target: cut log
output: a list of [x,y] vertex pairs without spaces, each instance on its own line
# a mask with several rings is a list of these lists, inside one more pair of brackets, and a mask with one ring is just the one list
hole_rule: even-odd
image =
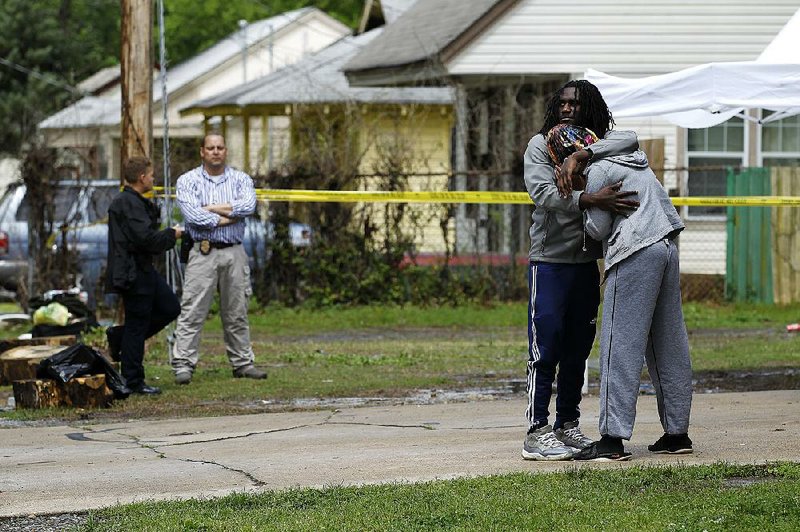
[[13,389],[15,401],[15,405],[17,409],[25,408],[32,409],[55,407],[61,406],[64,402],[64,391],[58,387],[56,381],[52,380],[41,380],[31,379],[29,380],[19,380],[13,382]]
[[36,370],[40,361],[65,349],[64,345],[31,345],[25,346],[15,347],[1,354],[0,355],[0,384],[7,384],[17,380],[27,380],[36,378]]
[[82,377],[76,377],[64,384],[58,383],[60,387],[64,389],[68,402],[67,406],[87,408],[97,408],[109,406],[113,400],[113,393],[106,385],[105,374],[99,374]]
[[113,392],[106,386],[104,374],[89,376],[72,378],[68,383],[60,383],[54,380],[43,380],[33,379],[14,381],[13,386],[16,408],[24,408],[33,409],[64,406],[68,407],[97,408],[109,406],[113,400]]

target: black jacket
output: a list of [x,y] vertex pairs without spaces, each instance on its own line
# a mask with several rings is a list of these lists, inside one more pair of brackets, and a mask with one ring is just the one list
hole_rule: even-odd
[[[148,273],[153,271],[153,256],[162,253],[175,246],[176,241],[175,232],[172,228],[159,230],[159,213],[157,207],[150,201],[131,188],[126,186],[122,192],[115,197],[109,207],[108,228],[108,258],[106,276],[106,292],[125,292],[133,288],[140,273]],[[138,285],[136,289],[147,289]]]

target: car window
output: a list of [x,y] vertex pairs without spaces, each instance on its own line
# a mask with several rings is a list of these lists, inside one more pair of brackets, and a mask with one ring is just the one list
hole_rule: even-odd
[[[77,203],[79,195],[80,188],[75,186],[57,187],[53,200],[54,202],[54,221],[65,221],[73,205]],[[16,216],[16,221],[27,221],[30,209],[30,203],[27,193],[20,203]]]
[[119,190],[114,187],[103,187],[94,189],[91,193],[88,208],[88,212],[89,222],[92,223],[107,217],[110,204]]

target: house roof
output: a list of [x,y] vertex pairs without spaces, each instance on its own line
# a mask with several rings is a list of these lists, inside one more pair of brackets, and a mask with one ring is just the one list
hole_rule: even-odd
[[448,48],[461,45],[461,40],[469,39],[475,26],[484,27],[480,22],[488,17],[493,19],[492,12],[503,11],[514,4],[517,0],[425,0],[416,2],[393,23],[386,26],[384,34],[373,45],[366,48],[354,57],[345,65],[344,70],[351,83],[359,85],[376,85],[387,82],[381,75],[384,71],[391,70],[396,82],[398,71],[406,70],[403,81],[421,81],[433,79],[441,75],[441,64],[448,53]]
[[[255,45],[268,37],[271,31],[276,32],[290,25],[305,16],[320,11],[316,8],[309,7],[288,12],[251,23],[244,29],[238,30],[200,53],[168,70],[167,77],[167,93],[171,94],[181,89],[241,53],[244,37],[248,47]],[[95,126],[114,125],[120,123],[120,102],[119,91],[112,91],[104,98],[87,97],[49,117],[39,124],[40,129],[78,128]],[[160,101],[161,91],[160,76],[154,76],[154,101]]]
[[112,99],[93,96],[87,96],[50,116],[39,124],[40,129],[76,128],[112,126],[120,122],[120,99]]
[[121,75],[120,64],[101,69],[82,81],[76,86],[84,93],[95,95],[107,88],[112,84],[118,82]]
[[384,17],[387,24],[392,24],[398,19],[400,15],[409,9],[417,0],[380,0],[381,5]]
[[199,101],[181,110],[182,114],[200,113],[211,114],[217,109],[225,108],[228,113],[231,107],[246,108],[250,106],[280,105],[300,103],[342,103],[346,102],[369,103],[391,103],[452,104],[453,98],[451,90],[444,88],[357,88],[349,85],[342,71],[343,65],[383,32],[382,27],[357,36],[348,36],[292,65],[287,66],[273,73],[210,98]]

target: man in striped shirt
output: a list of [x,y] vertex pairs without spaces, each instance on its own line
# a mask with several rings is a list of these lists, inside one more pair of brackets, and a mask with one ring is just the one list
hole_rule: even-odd
[[249,274],[248,258],[242,245],[245,229],[245,218],[254,212],[256,204],[255,190],[251,176],[226,165],[227,150],[223,136],[215,133],[204,136],[200,151],[202,164],[179,177],[176,187],[177,201],[183,215],[185,228],[195,242],[190,251],[185,273],[180,315],[177,322],[175,349],[172,362],[177,384],[190,384],[199,358],[198,350],[201,331],[218,286],[220,295],[220,308],[226,352],[232,366],[234,377],[260,379],[268,377],[265,372],[254,367],[254,353],[252,349],[247,312],[249,298],[252,293]]

